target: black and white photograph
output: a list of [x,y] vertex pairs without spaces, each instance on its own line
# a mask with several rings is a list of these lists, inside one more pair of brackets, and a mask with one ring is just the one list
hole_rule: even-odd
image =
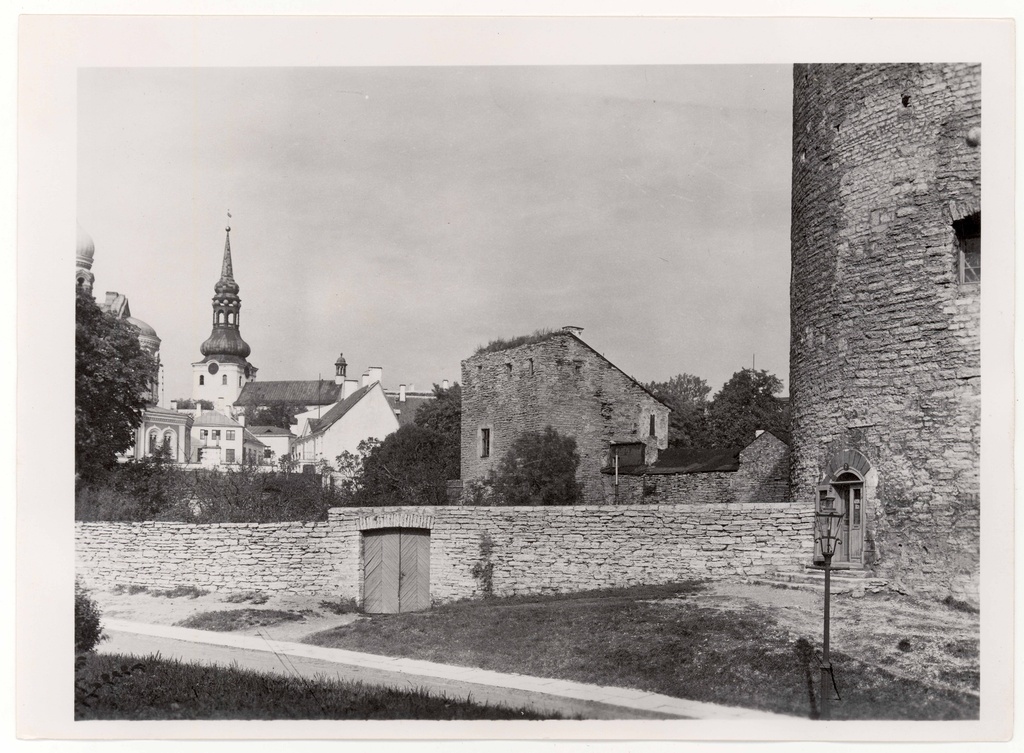
[[[800,35],[796,22],[760,30],[733,18],[702,26],[618,19],[615,31],[631,41],[595,55],[609,33],[569,22],[365,19],[52,17],[23,23],[23,70],[41,71],[45,34],[82,44],[61,70],[66,124],[37,99],[18,122],[36,162],[60,131],[66,172],[28,175],[19,203],[31,225],[70,225],[20,233],[19,372],[20,413],[59,391],[41,410],[59,416],[64,464],[41,462],[43,424],[19,422],[19,606],[51,549],[68,575],[43,612],[66,620],[52,651],[64,665],[53,738],[317,737],[839,740],[1003,740],[1012,728],[1011,636],[1013,557],[1013,258],[1012,23],[961,20],[956,28],[917,21],[915,41],[899,56],[890,44],[909,27],[884,26],[875,48],[850,43],[866,26],[825,22],[813,46],[780,54],[763,39]],[[739,48],[746,33],[762,45],[739,52],[668,54],[678,44],[712,35]],[[31,488],[62,498],[50,509],[25,510]],[[54,180],[69,207],[48,217],[44,205]],[[57,315],[29,326],[24,313],[53,300]],[[543,53],[557,39],[578,40],[579,55]],[[19,654],[42,649],[21,623]],[[285,52],[260,47],[274,33],[290,39]],[[56,344],[58,367],[31,376]],[[441,31],[465,51],[437,52]],[[47,231],[64,246],[37,250]]]

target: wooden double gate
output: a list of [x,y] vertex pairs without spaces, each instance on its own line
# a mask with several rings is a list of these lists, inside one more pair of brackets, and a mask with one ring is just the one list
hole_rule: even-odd
[[395,613],[427,609],[430,605],[429,572],[430,568],[430,533],[429,529],[405,528],[383,528],[363,532],[364,589],[363,607],[367,613]]

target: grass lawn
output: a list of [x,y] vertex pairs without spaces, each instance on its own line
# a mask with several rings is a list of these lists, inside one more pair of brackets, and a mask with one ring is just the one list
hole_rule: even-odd
[[[157,656],[142,658],[114,654],[106,655],[88,654],[76,675],[75,720],[227,720],[304,719],[360,720],[409,719],[434,720],[535,720],[561,717],[428,695],[423,692],[399,691],[325,679],[312,681],[236,669],[219,668],[162,659]],[[122,668],[129,669],[123,676],[112,676]],[[101,686],[87,696],[97,682]]]
[[[699,604],[700,582],[664,586],[598,591],[548,597],[520,597],[456,603],[414,613],[377,615],[310,636],[306,641],[318,645],[590,683],[644,689],[676,697],[758,709],[804,717],[816,718],[819,671],[815,652],[820,642],[820,627],[801,636],[780,626],[769,608],[730,609]],[[833,649],[832,659],[842,700],[833,703],[833,719],[978,719],[978,696],[894,675],[880,662],[861,661]]]
[[212,631],[225,632],[278,624],[285,622],[305,620],[305,615],[299,612],[274,609],[259,609],[245,608],[240,609],[203,612],[193,615],[175,624],[184,627]]

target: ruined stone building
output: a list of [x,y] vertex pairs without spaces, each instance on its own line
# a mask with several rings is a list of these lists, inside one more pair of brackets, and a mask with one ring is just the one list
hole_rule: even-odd
[[647,464],[656,461],[658,451],[667,447],[669,407],[579,338],[579,328],[568,327],[561,330],[509,341],[506,345],[483,349],[462,363],[462,413],[461,472],[463,484],[486,479],[513,442],[521,433],[542,431],[549,425],[563,435],[574,437],[581,458],[577,474],[586,504],[614,504],[613,480],[600,472],[612,463],[614,445],[635,445]]
[[743,447],[718,448],[672,447],[660,451],[653,464],[644,464],[639,453],[631,453],[628,446],[617,445],[613,450],[619,455],[617,464],[604,468],[603,473],[614,480],[614,497],[616,504],[672,504],[757,503],[783,505],[790,503],[790,465],[789,434],[779,431],[760,431],[752,442]]
[[980,65],[957,64],[829,65],[797,65],[794,70],[791,321],[792,491],[794,501],[848,513],[837,560],[869,570],[910,591],[975,600],[978,592],[979,544],[980,318],[980,122],[981,116]]

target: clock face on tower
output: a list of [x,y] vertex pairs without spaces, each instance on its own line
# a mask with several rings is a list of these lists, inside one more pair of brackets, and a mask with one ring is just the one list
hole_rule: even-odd
[[211,362],[208,367],[208,372],[212,375],[216,374],[220,368],[216,362]]

